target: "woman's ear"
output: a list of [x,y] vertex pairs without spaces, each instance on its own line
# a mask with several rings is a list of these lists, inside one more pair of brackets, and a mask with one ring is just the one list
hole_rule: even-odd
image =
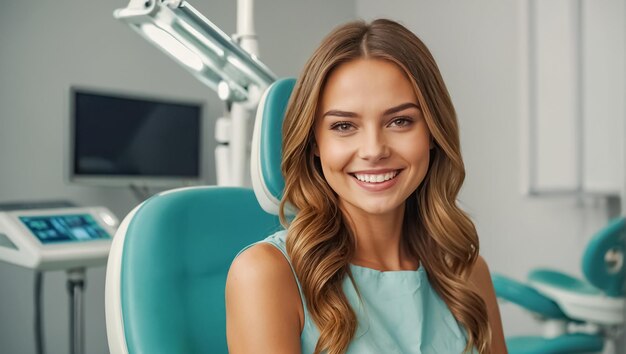
[[429,149],[432,150],[435,146],[434,140],[431,134],[429,142]]

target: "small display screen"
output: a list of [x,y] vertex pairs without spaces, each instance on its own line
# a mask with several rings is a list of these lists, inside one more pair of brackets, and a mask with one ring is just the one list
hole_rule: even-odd
[[19,217],[20,221],[24,223],[29,230],[44,244],[62,242],[71,242],[106,239],[112,238],[95,220],[90,214],[80,214],[78,215],[40,216]]

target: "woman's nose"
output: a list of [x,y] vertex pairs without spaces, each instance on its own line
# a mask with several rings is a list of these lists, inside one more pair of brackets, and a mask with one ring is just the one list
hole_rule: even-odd
[[390,151],[387,139],[383,132],[379,131],[369,131],[363,133],[362,138],[360,141],[358,156],[362,159],[373,162],[383,159],[389,156]]

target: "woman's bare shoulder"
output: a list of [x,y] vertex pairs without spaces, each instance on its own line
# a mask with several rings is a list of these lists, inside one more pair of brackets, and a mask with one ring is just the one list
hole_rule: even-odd
[[490,272],[487,263],[483,257],[479,256],[476,261],[472,270],[469,280],[474,289],[481,297],[486,304],[488,317],[492,333],[492,353],[503,354],[507,353],[504,336],[501,318],[496,296],[491,278]]
[[267,348],[269,353],[294,353],[299,352],[300,336],[303,321],[301,300],[296,282],[290,266],[287,260],[280,250],[268,243],[259,243],[242,252],[233,262],[229,271],[226,284],[227,335],[230,353],[239,353],[258,352],[258,348]]
[[247,249],[237,256],[233,262],[229,271],[227,284],[243,287],[252,287],[260,285],[270,291],[274,288],[268,285],[283,285],[292,281],[294,276],[289,263],[280,250],[274,246],[268,243],[259,243]]

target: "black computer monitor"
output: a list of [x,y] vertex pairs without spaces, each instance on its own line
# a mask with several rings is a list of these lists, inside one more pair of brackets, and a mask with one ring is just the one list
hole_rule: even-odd
[[69,181],[102,185],[175,186],[183,184],[198,184],[201,180],[202,104],[170,100],[106,93],[77,88],[71,88],[71,108],[69,150]]

